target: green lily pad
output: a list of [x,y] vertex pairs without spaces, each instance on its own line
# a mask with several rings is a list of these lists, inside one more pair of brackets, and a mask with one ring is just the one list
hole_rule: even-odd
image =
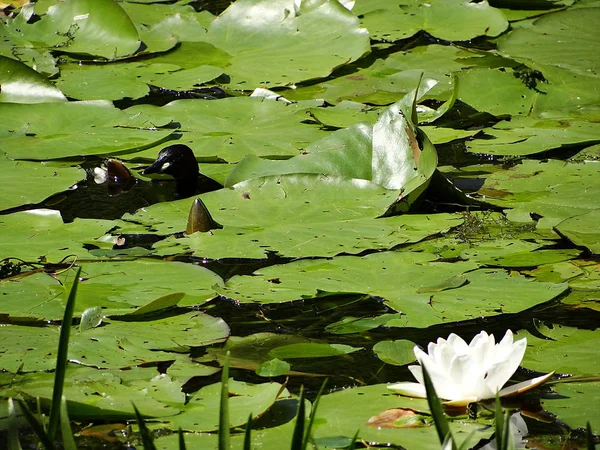
[[36,13],[40,15],[40,20],[30,24],[24,16],[28,15],[30,9],[23,9],[16,19],[9,21],[8,25],[15,33],[19,33],[24,39],[34,43],[39,47],[53,47],[67,53],[84,55],[88,57],[99,57],[111,60],[131,55],[137,51],[141,43],[137,30],[129,17],[117,3],[111,0],[100,2],[92,0],[68,0],[51,5],[45,12],[38,8],[32,7]]
[[[325,395],[321,397],[314,424],[314,438],[318,440],[335,437],[339,439],[343,437],[352,438],[357,431],[359,439],[378,445],[394,445],[406,448],[413,448],[437,450],[441,447],[435,428],[431,423],[426,400],[403,397],[391,394],[385,385],[372,385],[374,386],[355,387]],[[402,408],[412,415],[420,413],[425,416],[425,423],[421,422],[420,426],[407,426],[403,427],[379,426],[371,421],[379,415],[397,408]],[[491,435],[491,430],[487,430],[475,421],[460,420],[451,422],[450,427],[459,442],[466,440],[473,445],[480,439],[487,438]]]
[[[538,228],[549,228],[570,217],[583,214],[595,209],[595,201],[598,190],[597,162],[570,163],[556,160],[539,161],[525,160],[507,170],[486,174],[484,182],[473,195],[490,203],[506,208],[512,208],[523,213],[529,217],[532,213],[540,217],[537,224]],[[465,179],[476,180],[480,177],[467,171],[461,176]]]
[[[206,54],[217,50],[208,44],[197,44],[193,46],[179,47],[175,52],[182,53],[188,49],[187,62],[184,67],[168,62],[168,58],[149,58],[140,63],[121,62],[105,64],[83,65],[75,63],[63,66],[57,84],[69,97],[81,100],[90,100],[101,99],[116,100],[124,98],[139,98],[148,94],[150,85],[178,91],[188,90],[218,77],[223,72],[222,68],[204,64],[202,60],[194,56],[199,52],[208,59]],[[195,61],[195,65],[188,62]],[[118,83],[113,82],[118,79]]]
[[[452,215],[408,215],[379,218],[396,197],[394,192],[366,182],[340,180],[332,177],[318,176],[288,177],[258,179],[236,185],[236,189],[226,189],[202,195],[202,199],[213,217],[223,228],[204,233],[196,233],[180,239],[169,238],[153,245],[159,254],[174,254],[184,251],[192,251],[199,256],[215,259],[229,257],[264,258],[266,251],[275,251],[286,256],[331,256],[342,253],[357,253],[369,249],[386,249],[409,242],[415,242],[433,234],[446,231],[460,224],[460,219]],[[127,222],[134,221],[163,234],[179,232],[185,230],[190,200],[153,205],[132,215],[125,215],[119,232],[128,233],[130,226]],[[335,242],[328,238],[336,235]]]
[[[79,284],[79,296],[75,306],[75,314],[81,314],[85,309],[97,306],[103,309],[103,314],[115,314],[132,312],[134,307],[145,305],[158,298],[176,291],[186,293],[185,297],[178,302],[179,306],[199,305],[214,297],[215,293],[213,286],[222,285],[221,278],[205,268],[183,263],[139,259],[133,261],[89,262],[85,264],[81,275],[86,278]],[[5,296],[5,301],[0,308],[0,313],[17,316],[57,319],[62,317],[68,293],[63,283],[68,280],[69,273],[58,280],[45,273],[35,273],[15,280],[1,282]],[[56,239],[62,239],[60,234]]]
[[[229,336],[229,328],[223,320],[200,313],[194,312],[150,321],[121,321],[105,319],[102,326],[80,332],[72,329],[68,358],[70,362],[95,367],[99,369],[117,369],[172,360],[173,356],[169,351],[189,352],[191,346],[202,346],[222,342]],[[43,328],[11,325],[0,328],[0,339],[8,350],[0,355],[0,365],[2,369],[15,373],[22,364],[21,372],[28,372],[49,370],[55,366],[58,345],[59,331],[57,326]]]
[[[407,254],[400,252],[384,252],[364,257],[337,257],[332,260],[316,261],[302,261],[273,266],[257,271],[251,276],[235,276],[228,281],[222,294],[242,302],[257,302],[270,303],[317,297],[328,294],[351,293],[362,293],[384,298],[390,307],[404,314],[401,318],[387,322],[387,326],[424,327],[449,321],[521,311],[551,300],[567,290],[567,284],[536,283],[519,276],[511,276],[504,271],[485,269],[473,270],[478,264],[471,262],[440,263],[432,262],[436,257],[429,254]],[[457,288],[433,292],[421,292],[427,288],[439,285],[440,280],[450,279],[462,274],[468,281]]]
[[362,349],[346,345],[340,344],[306,343],[298,343],[281,346],[271,350],[268,354],[275,358],[283,359],[304,358],[319,358],[343,355],[361,350]]
[[452,47],[431,45],[426,47],[417,47],[403,52],[393,53],[385,59],[376,59],[373,63],[367,64],[354,63],[348,73],[342,72],[340,76],[285,92],[286,96],[291,100],[300,100],[308,98],[324,99],[331,104],[337,104],[345,100],[371,105],[389,105],[395,103],[402,96],[414,90],[421,79],[432,79],[438,83],[423,95],[425,99],[447,100],[451,95],[453,85],[450,74],[463,68],[473,65],[471,61],[458,58],[466,53]]
[[[175,415],[182,410],[176,406],[182,406],[184,400],[180,383],[172,382],[168,376],[158,374],[155,368],[139,369],[125,371],[111,370],[98,371],[92,368],[68,366],[64,388],[64,395],[68,398],[67,405],[70,418],[77,420],[104,420],[134,418],[133,404],[144,410],[145,415],[151,417],[162,417]],[[40,399],[42,407],[49,408],[54,386],[54,373],[40,372],[16,376],[16,381],[9,390],[5,390],[1,395],[23,395],[27,397]],[[170,396],[165,399],[166,390],[171,390]],[[178,400],[179,405],[175,403],[174,399]]]
[[498,42],[498,48],[504,54],[514,58],[526,58],[541,64],[551,65],[566,69],[579,74],[595,76],[600,76],[600,61],[595,56],[597,47],[600,43],[600,30],[594,24],[600,20],[600,8],[583,8],[551,13],[536,20],[531,27],[518,29],[509,33]]
[[555,230],[570,240],[576,245],[588,248],[594,254],[600,254],[600,232],[598,229],[598,224],[600,220],[600,210],[596,209],[585,214],[572,217],[563,221],[556,225]]
[[[180,130],[184,133],[179,142],[190,146],[199,160],[205,162],[213,162],[217,159],[231,163],[237,162],[248,154],[276,158],[287,158],[300,154],[306,146],[328,134],[314,125],[302,123],[305,119],[304,108],[298,105],[288,105],[278,102],[246,97],[237,97],[214,101],[182,100],[174,101],[161,108],[147,105],[128,108],[125,113],[131,115],[142,114],[146,116],[161,118],[159,122],[177,121],[181,126]],[[137,158],[155,159],[158,150],[155,148],[132,155]]]
[[594,358],[590,358],[590,354],[596,354],[599,335],[598,330],[582,330],[575,328],[550,324],[538,330],[549,339],[544,340],[537,337],[533,337],[527,333],[523,334],[528,337],[528,348],[523,360],[523,366],[536,371],[545,372],[555,371],[559,373],[583,376],[591,376],[598,375],[597,365]]
[[[230,395],[228,408],[231,427],[238,427],[243,425],[247,422],[249,413],[255,417],[259,416],[267,411],[277,399],[279,395],[286,395],[286,390],[282,394],[283,386],[274,382],[255,385],[229,380],[229,389]],[[219,423],[219,407],[221,383],[218,383],[204,387],[198,391],[184,407],[182,413],[172,418],[170,422],[172,429],[180,428],[191,431],[200,432],[217,431]]]
[[75,103],[17,104],[0,103],[0,114],[4,118],[0,128],[0,132],[12,137],[3,141],[3,150],[11,159],[47,160],[89,155],[116,155],[122,153],[130,153],[162,141],[172,134],[173,130],[159,130],[155,127],[160,124],[160,119],[151,117],[146,114],[131,114],[117,109],[108,102],[73,102]]
[[530,117],[518,117],[511,120],[500,122],[492,127],[483,129],[482,133],[466,143],[468,151],[474,153],[482,153],[496,155],[508,155],[521,156],[530,155],[557,148],[578,145],[586,145],[599,143],[600,124],[577,119],[561,120],[553,120],[547,119],[541,120]]
[[402,366],[415,361],[414,349],[415,345],[412,341],[406,340],[397,340],[391,341],[387,340],[385,341],[380,341],[373,346],[373,351],[377,356],[380,359],[387,364],[390,364],[398,366]]
[[541,95],[523,84],[515,75],[514,70],[503,68],[498,69],[482,68],[472,68],[462,71],[458,76],[458,99],[480,111],[484,111],[494,115],[510,114],[515,115],[523,115],[528,113]]
[[91,258],[90,254],[83,244],[103,245],[94,238],[102,236],[115,224],[111,221],[76,219],[73,223],[65,224],[57,211],[49,210],[32,210],[8,215],[0,215],[0,225],[4,239],[0,246],[0,254],[2,258],[17,258],[32,262],[42,260],[57,263],[67,257]]
[[294,10],[294,3],[285,0],[238,0],[209,25],[206,41],[234,56],[225,71],[231,78],[232,85],[235,89],[250,90],[260,86],[284,86],[305,80],[327,76],[335,68],[359,58],[370,51],[368,32],[360,27],[358,19],[337,1],[318,0],[311,2],[302,2],[298,12]]
[[[422,191],[429,181],[437,165],[437,152],[425,135],[419,133],[402,112],[403,100],[384,110],[374,125],[359,124],[344,130],[338,131],[308,147],[303,155],[284,161],[268,161],[249,156],[240,162],[227,178],[226,186],[231,186],[244,180],[275,175],[304,174],[324,174],[338,177],[371,181],[387,189],[401,190],[401,197],[406,197],[414,191]],[[421,138],[422,148],[418,146],[417,137]],[[411,197],[413,203],[419,195]]]
[[570,382],[566,382],[554,385],[553,389],[558,395],[551,400],[547,400],[543,402],[543,406],[553,414],[556,415],[556,419],[565,423],[573,429],[585,429],[587,423],[589,423],[593,431],[600,428],[600,418],[596,412],[598,403],[600,400],[600,382]]
[[4,56],[0,56],[0,85],[2,88],[0,92],[0,102],[23,103],[63,102],[67,99],[60,90],[53,83],[49,81],[37,72],[26,65],[16,60]]
[[490,6],[487,1],[474,3],[461,0],[435,0],[424,3],[417,0],[404,1],[400,4],[383,0],[366,0],[357,3],[354,12],[362,18],[361,22],[369,31],[374,39],[389,41],[408,38],[421,30],[425,31],[437,38],[452,41],[464,41],[480,36],[495,36],[500,34],[508,27],[508,23],[501,11]]
[[[44,48],[34,48],[32,43],[21,36],[18,32],[7,25],[4,21],[0,21],[0,55],[20,61],[36,71],[44,77],[50,77],[58,74],[57,62],[50,51]],[[26,5],[24,9],[30,8]]]
[[3,174],[4,185],[0,197],[0,210],[16,207],[21,205],[34,204],[41,202],[53,194],[64,191],[86,177],[85,171],[77,167],[64,167],[42,162],[18,161],[12,161],[0,157],[0,170]]

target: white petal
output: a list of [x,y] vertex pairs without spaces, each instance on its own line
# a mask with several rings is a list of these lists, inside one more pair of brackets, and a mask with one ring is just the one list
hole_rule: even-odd
[[459,336],[453,333],[451,334],[450,334],[447,341],[450,346],[454,349],[456,353],[463,354],[467,353],[468,351],[468,346],[464,340]]
[[[453,400],[457,399],[466,398],[478,400],[489,397],[490,393],[484,378],[485,372],[485,368],[480,367],[475,360],[468,355],[464,355],[455,359],[450,372],[450,377],[454,382],[455,386],[454,391],[451,396],[443,397],[449,400]],[[495,391],[491,395],[495,396]]]
[[411,397],[420,398],[426,398],[426,391],[424,385],[418,383],[406,382],[402,382],[387,386],[388,389],[396,393],[407,396]]
[[469,345],[469,347],[474,347],[480,345],[494,345],[494,336],[493,334],[489,335],[484,331],[482,331],[476,335],[472,340]]
[[539,386],[549,380],[555,372],[552,372],[545,375],[516,384],[503,389],[498,392],[499,396],[502,397],[518,395]]
[[418,365],[412,365],[407,368],[411,371],[411,372],[415,378],[420,384],[424,384],[423,374],[422,370],[422,366]]
[[[489,368],[487,382],[491,389],[495,391],[503,387],[504,385],[516,371],[524,356],[527,344],[526,339],[522,339],[512,344],[512,349],[509,355],[497,355],[498,359],[494,365]],[[500,359],[501,356],[505,358]]]
[[457,354],[455,349],[447,343],[437,346],[433,358],[436,362],[440,368],[445,368],[447,371]]

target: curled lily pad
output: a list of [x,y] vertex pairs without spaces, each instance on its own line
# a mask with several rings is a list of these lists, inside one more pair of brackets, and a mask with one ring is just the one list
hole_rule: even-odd
[[[242,181],[268,176],[307,174],[325,174],[350,180],[366,180],[388,189],[400,191],[400,200],[391,209],[408,209],[427,185],[437,165],[437,154],[432,144],[423,133],[417,132],[411,120],[406,115],[407,97],[412,104],[414,92],[384,111],[374,125],[361,123],[333,133],[308,147],[304,154],[285,161],[276,161],[259,159],[255,156],[248,156],[237,165],[226,180],[226,186],[232,186]],[[427,85],[425,91],[432,87]]]
[[4,56],[0,56],[0,102],[25,103],[62,102],[66,101],[66,98],[60,90],[56,86],[30,67],[16,60]]

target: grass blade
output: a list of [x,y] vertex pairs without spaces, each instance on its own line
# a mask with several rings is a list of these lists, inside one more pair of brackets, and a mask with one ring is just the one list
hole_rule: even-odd
[[348,448],[348,450],[355,450],[357,439],[358,441],[359,430],[357,430],[352,439]]
[[142,416],[137,408],[134,403],[133,407],[138,424],[144,450],[157,450],[154,444],[152,437],[148,428]]
[[245,431],[245,434],[243,448],[245,450],[251,450],[251,437],[252,421],[253,419],[252,414],[250,414],[248,420]]
[[43,447],[47,450],[56,450],[52,440],[42,425],[29,409],[25,403],[25,402],[21,400],[17,400],[25,417],[29,424],[32,428],[40,441]]
[[225,356],[225,360],[223,364],[221,384],[221,393],[219,415],[218,446],[218,450],[229,450],[230,446],[230,441],[229,402],[229,388],[228,384],[229,376],[229,364],[230,352],[228,351]]
[[305,389],[301,388],[298,407],[297,415],[290,448],[292,450],[305,450],[302,446],[303,442],[305,423],[305,397],[304,390]]
[[596,447],[595,442],[594,436],[592,432],[591,426],[589,421],[588,420],[586,427],[586,446],[587,450],[595,450]]
[[59,427],[60,419],[60,410],[66,369],[68,362],[68,346],[73,315],[79,280],[81,271],[81,267],[79,267],[76,274],[66,305],[61,326],[57,357],[52,400],[49,418],[48,433],[51,440],[55,439]]
[[[427,399],[428,403],[440,443],[442,445],[445,441],[447,436],[451,434],[448,422],[444,414],[441,402],[435,391],[435,389],[425,366],[422,366],[424,384],[426,389]],[[455,449],[455,443],[451,436],[450,437],[452,444],[452,448]]]
[[186,446],[185,441],[184,434],[181,428],[181,426],[178,430],[178,434],[179,450],[186,450]]
[[19,429],[17,415],[13,399],[9,397],[7,402],[8,412],[8,450],[22,450],[19,438]]
[[309,421],[305,431],[303,440],[302,445],[302,449],[305,449],[308,445],[314,420],[319,402],[325,388],[327,382],[327,378],[323,383],[314,402],[313,403],[309,417]]
[[71,427],[67,409],[66,397],[64,395],[61,397],[60,410],[60,417],[61,433],[63,444],[64,450],[77,450],[77,448]]
[[503,412],[500,400],[498,394],[496,394],[495,405],[495,430],[496,448],[500,450],[506,450],[504,436],[505,418]]
[[[495,447],[499,450],[514,450],[515,446],[510,431],[510,416],[508,412],[503,416],[502,441],[502,446],[498,445]],[[498,439],[497,435],[495,439]]]

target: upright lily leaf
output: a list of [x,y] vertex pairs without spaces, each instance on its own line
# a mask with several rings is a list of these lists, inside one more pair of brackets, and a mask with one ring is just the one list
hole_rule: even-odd
[[234,86],[243,89],[251,89],[259,85],[278,86],[329,75],[334,68],[355,60],[370,52],[368,31],[360,27],[358,19],[337,1],[319,0],[303,2],[297,12],[293,0],[241,0],[235,2],[220,16],[212,22],[208,30],[207,41],[233,55],[231,66],[226,68],[226,73],[231,76]]
[[13,59],[4,56],[0,56],[0,102],[25,103],[59,102],[66,101],[66,98],[59,89],[37,72],[26,65]]
[[[437,165],[437,155],[434,147],[423,133],[418,133],[411,121],[405,116],[404,109],[411,113],[415,96],[414,90],[403,99],[386,109],[374,125],[361,123],[333,133],[309,146],[304,155],[300,155],[285,161],[262,160],[254,156],[248,156],[240,162],[230,174],[226,182],[226,186],[232,186],[242,181],[260,177],[299,174],[325,174],[351,180],[366,180],[390,190],[400,190],[402,199],[415,190],[421,192],[428,183]],[[406,204],[410,205],[419,195],[412,197]],[[418,146],[421,140],[423,147]]]

